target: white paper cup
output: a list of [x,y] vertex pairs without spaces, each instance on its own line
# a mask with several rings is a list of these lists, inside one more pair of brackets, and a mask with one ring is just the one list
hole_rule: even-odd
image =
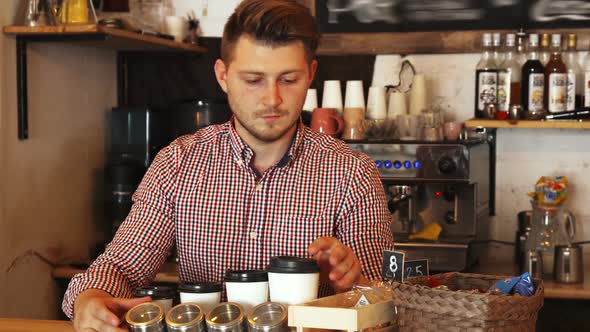
[[308,89],[307,92],[304,104],[302,108],[303,111],[312,112],[313,112],[314,109],[318,107],[317,89]]
[[324,81],[324,85],[322,99],[322,108],[334,108],[341,114],[343,108],[341,86],[340,81],[336,80],[328,80]]
[[418,74],[414,76],[410,93],[410,115],[419,115],[425,110],[427,110],[427,100],[426,83],[424,74]]
[[278,302],[287,305],[304,303],[317,298],[319,286],[320,269],[315,260],[288,256],[272,257],[269,265],[267,269],[268,273],[270,293],[270,298],[272,302]]
[[381,120],[386,119],[387,115],[386,96],[386,91],[385,87],[381,86],[373,86],[369,88],[367,105],[366,112],[366,118],[373,120]]
[[220,302],[221,298],[221,291],[222,289],[221,284],[217,283],[201,282],[195,283],[183,283],[179,285],[178,289],[180,296],[180,303],[184,303],[193,302],[199,304],[206,313],[214,306]]
[[344,108],[365,108],[365,102],[363,86],[363,82],[359,80],[351,80],[346,82],[345,101]]
[[163,308],[165,313],[172,308],[173,302],[175,295],[175,291],[173,288],[165,286],[147,286],[142,288],[135,290],[133,296],[138,298],[141,297],[150,296],[154,302],[159,303]]
[[174,40],[178,42],[182,42],[186,38],[188,34],[189,24],[185,18],[177,16],[166,16],[164,21],[165,25],[165,30],[167,34],[174,36]]
[[241,271],[235,270],[228,270],[225,275],[225,279],[224,280],[227,293],[228,302],[235,302],[241,304],[247,313],[252,307],[268,301],[268,285],[269,285],[267,272],[255,270],[245,270]]
[[401,92],[392,92],[389,96],[389,101],[388,105],[387,118],[390,119],[396,119],[398,115],[406,115],[407,113],[406,98],[405,93]]

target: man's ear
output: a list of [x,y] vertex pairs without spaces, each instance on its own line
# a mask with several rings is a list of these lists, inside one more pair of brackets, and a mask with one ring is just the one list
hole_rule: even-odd
[[214,66],[215,75],[218,83],[222,89],[223,91],[227,93],[227,69],[228,69],[226,65],[221,59],[217,59]]
[[310,86],[313,81],[317,70],[318,64],[317,60],[312,60],[310,67],[310,79],[309,84]]

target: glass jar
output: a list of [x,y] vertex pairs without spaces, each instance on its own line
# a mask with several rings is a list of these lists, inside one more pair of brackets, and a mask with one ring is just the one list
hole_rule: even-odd
[[200,332],[205,331],[204,310],[196,303],[182,303],[169,310],[166,315],[166,324],[169,332]]
[[164,319],[164,310],[160,304],[152,302],[146,302],[138,305],[132,308],[126,313],[125,318],[131,332],[166,332],[163,319]]

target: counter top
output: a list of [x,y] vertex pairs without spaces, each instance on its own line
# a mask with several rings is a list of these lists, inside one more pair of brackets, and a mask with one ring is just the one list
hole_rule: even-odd
[[46,320],[24,319],[0,318],[0,332],[30,332],[34,331],[53,332],[74,332],[74,329],[70,321]]
[[[562,299],[582,299],[586,300],[590,299],[590,265],[587,265],[584,270],[584,283],[570,284],[559,283],[547,278],[543,279],[545,288],[544,295],[545,298]],[[515,275],[519,274],[516,264],[511,263],[491,262],[487,262],[480,267],[476,267],[469,272],[486,274],[507,275]]]
[[[586,266],[584,273],[584,282],[579,284],[566,284],[558,283],[552,280],[544,279],[545,291],[545,298],[568,299],[590,299],[590,266]],[[476,267],[468,272],[477,273],[499,275],[518,275],[516,265],[509,263],[489,262],[480,267]],[[77,274],[85,270],[71,266],[59,266],[53,270],[52,274],[54,278],[63,279],[68,279]],[[157,273],[154,281],[166,283],[179,283],[179,278],[177,273],[172,267],[167,267],[161,272]]]

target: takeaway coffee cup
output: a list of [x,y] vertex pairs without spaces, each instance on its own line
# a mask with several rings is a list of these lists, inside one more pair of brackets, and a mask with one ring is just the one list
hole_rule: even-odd
[[222,287],[220,283],[201,282],[190,283],[186,282],[180,284],[178,288],[180,295],[180,302],[183,303],[193,302],[199,304],[206,313],[214,306],[220,303]]
[[267,268],[269,281],[270,295],[271,301],[281,303],[287,305],[303,303],[317,298],[319,286],[320,269],[315,260],[290,256],[276,256],[270,258],[270,263]]
[[246,312],[247,312],[253,307],[261,303],[268,301],[268,275],[266,271],[254,270],[228,270],[225,275],[225,285],[227,293],[228,302],[235,302],[241,304]]
[[153,301],[160,304],[164,310],[165,313],[172,308],[174,300],[175,295],[175,291],[173,288],[165,286],[148,286],[141,288],[137,289],[134,293],[134,297],[141,297],[150,296]]

